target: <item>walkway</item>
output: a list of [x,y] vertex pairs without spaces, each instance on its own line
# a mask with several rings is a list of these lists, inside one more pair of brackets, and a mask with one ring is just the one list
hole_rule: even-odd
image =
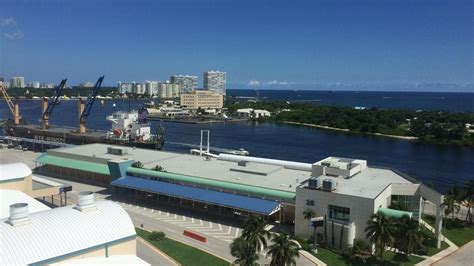
[[141,237],[137,238],[137,256],[144,260],[152,265],[169,266],[174,266],[181,265],[175,261],[162,252],[151,245],[141,238],[139,238]]
[[474,240],[463,246],[455,252],[442,259],[438,261],[433,264],[435,266],[443,266],[464,265],[471,265],[474,261]]
[[[415,265],[423,266],[421,265],[431,265],[435,262],[440,260],[451,254],[459,249],[453,242],[443,236],[442,237],[443,241],[447,243],[449,247],[443,250],[423,261]],[[435,229],[427,223],[422,220],[421,223],[423,225],[432,232],[434,233]]]

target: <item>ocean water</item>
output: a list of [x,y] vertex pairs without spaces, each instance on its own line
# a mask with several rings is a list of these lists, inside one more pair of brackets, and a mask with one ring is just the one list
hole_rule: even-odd
[[[330,131],[321,129],[287,125],[263,123],[184,124],[165,122],[165,150],[188,153],[191,148],[196,148],[200,139],[200,130],[206,129],[211,131],[211,148],[221,151],[243,148],[249,151],[251,156],[263,157],[311,163],[332,156],[366,159],[369,165],[395,168],[429,184],[433,184],[441,193],[454,184],[461,184],[474,177],[472,170],[474,163],[474,148],[446,145],[434,145],[381,137]],[[443,106],[443,110],[473,111],[470,103],[455,104],[462,99],[472,98],[471,94],[444,96],[444,106],[439,104],[428,96],[419,96],[417,92],[417,96],[426,100],[419,100],[422,108],[416,107],[414,96],[399,96],[401,105],[384,105],[383,107],[422,109],[438,109]],[[87,121],[87,128],[106,130],[110,129],[110,123],[104,117],[116,110],[126,111],[129,107],[128,101],[118,100],[108,100],[102,107],[97,101]],[[78,127],[77,100],[62,101],[56,108],[50,120],[51,125],[71,126]],[[361,92],[345,94],[341,92],[306,92],[307,100],[319,94],[324,102],[339,99],[337,105],[371,106],[378,102],[359,102]],[[25,100],[20,103],[21,115],[31,123],[39,125],[41,114],[40,101]],[[386,104],[380,97],[392,97],[396,99],[399,93],[388,94],[376,93],[376,97],[364,91],[368,98],[377,99]],[[260,96],[268,95],[268,99],[277,99],[293,92],[261,93]],[[0,101],[0,119],[9,118],[9,112],[5,103]],[[130,109],[138,109],[144,101],[130,101]],[[241,93],[240,96],[254,96]],[[234,90],[229,95],[236,95]],[[326,93],[331,96],[322,97]],[[151,126],[156,127],[156,121]],[[293,100],[289,97],[284,99]]]
[[[349,107],[361,106],[369,108],[373,107],[382,108],[391,108],[419,110],[440,110],[460,112],[474,112],[474,93],[427,92],[392,92],[356,91],[315,91],[299,90],[295,91],[289,90],[258,90],[260,100],[282,100],[294,102],[307,102],[324,105],[351,106]],[[256,91],[250,90],[228,90],[228,95],[240,97],[256,97]]]

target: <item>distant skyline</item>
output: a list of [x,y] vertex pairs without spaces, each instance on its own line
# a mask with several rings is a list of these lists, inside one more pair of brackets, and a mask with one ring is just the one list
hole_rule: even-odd
[[35,81],[58,82],[66,76],[72,85],[87,81],[95,82],[99,75],[106,75],[105,85],[115,85],[119,81],[168,80],[172,74],[197,75],[202,88],[203,72],[209,70],[227,71],[227,89],[316,89],[469,91],[474,93],[474,27],[473,18],[474,2],[461,0],[448,1],[428,0],[410,1],[406,0],[318,1],[249,1],[202,1],[165,1],[57,0],[21,1],[3,0],[0,12],[0,76],[8,79],[13,76],[25,76],[27,82]]

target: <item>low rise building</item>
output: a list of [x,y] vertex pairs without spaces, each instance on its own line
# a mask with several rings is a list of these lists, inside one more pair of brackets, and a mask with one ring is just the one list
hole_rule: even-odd
[[[382,212],[390,216],[398,216],[406,214],[420,220],[422,202],[426,199],[439,207],[443,199],[441,194],[413,179],[395,170],[377,167],[369,167],[366,160],[329,157],[312,164],[308,163],[226,154],[217,155],[206,153],[202,156],[159,151],[118,147],[113,148],[105,144],[90,144],[79,146],[50,150],[36,160],[41,170],[51,174],[57,174],[61,178],[111,185],[121,195],[143,200],[151,203],[173,205],[224,216],[236,216],[261,215],[267,219],[294,226],[295,234],[310,237],[314,232],[302,213],[308,209],[313,211],[317,217],[324,217],[326,227],[317,228],[317,233],[338,236],[334,241],[337,247],[348,247],[358,238],[365,239],[365,227],[372,214]],[[435,230],[440,245],[441,236],[441,208],[437,207]],[[402,204],[407,211],[403,212],[389,209],[395,203]],[[139,160],[145,168],[136,168],[131,165]]]
[[181,94],[180,99],[180,104],[183,108],[190,109],[220,109],[223,107],[224,102],[222,93],[216,93],[218,92],[199,90],[194,90],[193,92],[186,94]]
[[238,109],[236,113],[239,118],[258,118],[267,117],[271,116],[271,113],[269,111],[265,110],[248,108],[243,108],[245,109]]

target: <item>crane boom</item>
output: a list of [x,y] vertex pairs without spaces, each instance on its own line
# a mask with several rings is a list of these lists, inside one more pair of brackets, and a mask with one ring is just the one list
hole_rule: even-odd
[[99,78],[94,87],[89,95],[87,99],[86,105],[80,117],[80,121],[85,121],[89,115],[91,109],[95,101],[97,95],[102,83],[104,76],[100,77]]
[[11,98],[8,94],[6,90],[3,85],[4,84],[0,84],[0,90],[9,108],[12,115],[14,115],[14,104]]
[[49,102],[47,107],[42,116],[43,119],[48,119],[49,117],[52,113],[61,95],[62,91],[66,84],[67,80],[68,79],[63,79],[56,89],[55,90],[55,94],[51,97],[50,102]]

